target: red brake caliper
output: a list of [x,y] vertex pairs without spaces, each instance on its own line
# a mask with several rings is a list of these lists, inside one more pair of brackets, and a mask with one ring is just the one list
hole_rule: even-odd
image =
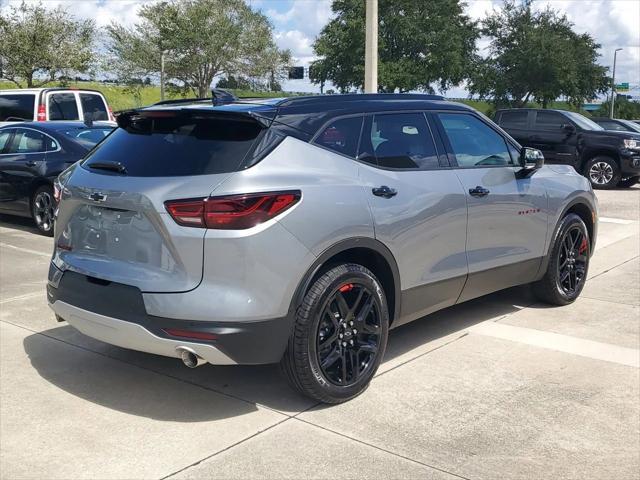
[[579,254],[583,254],[587,249],[588,246],[586,238],[583,238],[583,239],[579,248]]
[[340,292],[344,293],[349,291],[352,290],[353,286],[353,284],[346,284],[342,286],[339,289]]

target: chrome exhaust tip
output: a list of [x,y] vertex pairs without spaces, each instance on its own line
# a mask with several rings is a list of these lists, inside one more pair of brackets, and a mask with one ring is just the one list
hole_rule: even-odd
[[190,368],[195,368],[204,364],[207,363],[203,358],[199,356],[191,349],[187,347],[177,347],[176,350],[177,350],[184,365]]

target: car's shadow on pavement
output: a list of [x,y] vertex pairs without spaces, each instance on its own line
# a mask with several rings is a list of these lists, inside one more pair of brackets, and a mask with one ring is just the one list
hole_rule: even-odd
[[[252,366],[215,366],[207,365],[194,369],[185,368],[179,360],[118,348],[90,339],[66,325],[42,332],[46,336],[63,340],[67,345],[54,346],[49,339],[43,340],[42,335],[31,335],[24,340],[24,348],[33,366],[42,378],[66,392],[102,406],[131,414],[167,421],[188,422],[208,421],[238,416],[257,410],[259,404],[291,415],[315,406],[315,402],[301,396],[288,387],[276,365]],[[418,347],[456,332],[463,333],[466,328],[486,320],[500,318],[534,302],[527,286],[510,289],[443,310],[391,331],[384,362],[389,362],[404,355],[401,363],[408,360],[425,352]]]
[[9,228],[35,234],[40,235],[39,231],[31,218],[22,217],[4,214],[0,214],[0,227]]

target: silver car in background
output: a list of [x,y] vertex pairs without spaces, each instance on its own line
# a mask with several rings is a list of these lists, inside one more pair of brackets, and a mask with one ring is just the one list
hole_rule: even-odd
[[122,347],[182,359],[187,366],[279,363],[292,386],[308,396],[327,403],[340,403],[364,391],[384,356],[389,329],[420,318],[431,312],[512,286],[530,283],[540,299],[559,306],[574,301],[583,288],[597,233],[597,203],[588,181],[569,166],[545,166],[540,151],[521,147],[490,120],[465,106],[427,95],[379,94],[305,97],[235,102],[219,105],[204,102],[164,104],[119,115],[119,128],[84,160],[62,174],[60,200],[48,286],[48,301],[58,317],[91,337]]

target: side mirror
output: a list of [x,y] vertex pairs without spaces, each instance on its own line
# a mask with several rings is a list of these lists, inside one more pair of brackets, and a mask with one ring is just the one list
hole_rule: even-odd
[[544,158],[543,154],[540,150],[532,148],[527,147],[523,147],[520,154],[520,164],[523,170],[528,171],[534,171],[540,168],[544,165]]
[[575,133],[576,129],[576,128],[574,125],[570,124],[563,124],[561,128],[562,128],[563,132],[564,130],[567,134],[571,134]]

